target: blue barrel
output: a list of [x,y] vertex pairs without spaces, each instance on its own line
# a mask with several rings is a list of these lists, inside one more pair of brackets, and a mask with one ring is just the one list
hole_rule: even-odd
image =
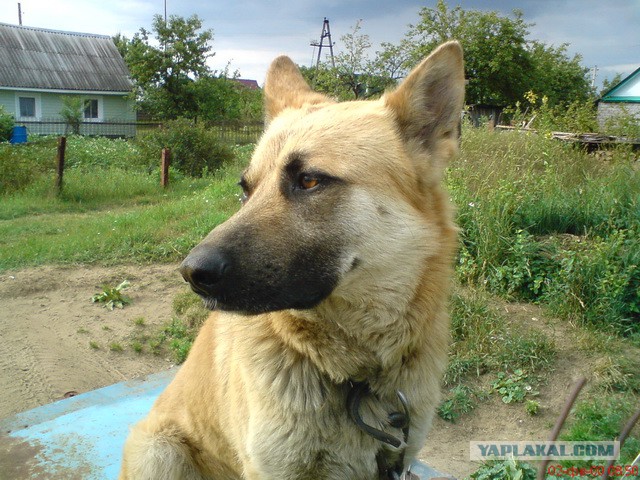
[[13,126],[12,133],[10,141],[11,144],[19,144],[27,142],[27,130],[26,126]]

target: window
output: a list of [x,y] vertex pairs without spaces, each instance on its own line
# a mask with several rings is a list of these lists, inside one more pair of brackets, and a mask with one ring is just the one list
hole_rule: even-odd
[[19,107],[20,117],[36,117],[36,97],[19,97]]
[[98,103],[99,103],[97,99],[88,99],[84,101],[84,119],[98,119],[99,117]]

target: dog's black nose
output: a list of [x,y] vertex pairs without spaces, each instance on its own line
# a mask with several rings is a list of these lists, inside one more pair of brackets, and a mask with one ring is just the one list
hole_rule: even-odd
[[197,293],[207,296],[214,296],[216,287],[230,270],[230,262],[224,253],[218,249],[202,247],[196,247],[185,259],[182,263],[179,270],[185,280],[190,283],[193,290]]

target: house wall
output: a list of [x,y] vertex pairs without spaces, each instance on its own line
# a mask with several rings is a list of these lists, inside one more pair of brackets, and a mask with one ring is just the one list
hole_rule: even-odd
[[[60,114],[63,107],[63,96],[80,96],[83,100],[90,99],[98,99],[98,118],[84,119],[80,133],[94,135],[123,136],[135,136],[135,126],[117,125],[109,125],[104,123],[136,123],[136,114],[134,110],[134,101],[126,96],[120,95],[97,95],[68,93],[64,94],[43,92],[30,92],[6,90],[0,90],[0,103],[6,111],[14,115],[17,123],[26,125],[29,132],[36,134],[62,134],[67,133],[67,126]],[[19,118],[18,96],[36,97],[36,118]]]
[[624,115],[634,115],[640,123],[640,103],[626,102],[607,102],[601,100],[598,104],[598,109],[597,113],[598,123],[601,130],[605,129],[609,120],[617,116]]

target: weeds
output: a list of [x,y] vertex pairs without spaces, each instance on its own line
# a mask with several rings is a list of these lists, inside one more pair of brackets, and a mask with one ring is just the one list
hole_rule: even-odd
[[603,330],[613,328],[617,334],[633,338],[640,334],[640,173],[623,154],[607,163],[578,149],[544,137],[513,132],[491,133],[469,128],[464,130],[461,156],[448,172],[448,184],[459,210],[458,221],[463,231],[457,273],[462,283],[482,287],[507,298],[546,303],[555,315],[593,325]]
[[[562,434],[560,439],[566,441],[611,441],[617,438],[625,423],[637,408],[637,397],[633,395],[621,395],[595,398],[589,399],[578,403],[574,410],[573,416],[565,429],[566,433]],[[640,450],[640,438],[637,425],[622,447],[617,463],[621,465],[630,465]],[[579,467],[591,465],[589,462],[571,462]]]
[[487,461],[476,471],[468,478],[475,480],[535,480],[537,475],[536,469],[531,465],[525,462],[520,462],[512,458],[508,460],[498,461]]
[[504,372],[500,372],[497,374],[497,378],[491,385],[492,389],[501,395],[502,402],[508,404],[518,402],[523,402],[526,396],[534,396],[539,393],[533,389],[528,380],[527,376],[524,371],[520,369],[516,369],[511,375]]
[[[131,304],[131,299],[123,295],[122,290],[128,288],[130,284],[127,279],[125,280],[115,287],[112,287],[107,285],[103,286],[103,291],[97,294],[92,297],[92,302],[97,303],[103,303],[105,308],[112,310],[118,308],[122,309],[126,305]],[[102,329],[109,329],[106,326]]]
[[450,390],[447,396],[440,404],[437,410],[438,415],[444,420],[454,422],[462,415],[471,412],[476,406],[478,399],[482,399],[485,397],[481,394],[464,385],[460,384]]
[[450,360],[444,378],[445,385],[455,385],[470,375],[477,376],[491,372],[503,371],[508,368],[523,369],[533,372],[551,363],[555,355],[555,348],[552,342],[542,333],[535,331],[512,331],[506,318],[489,305],[489,298],[480,291],[460,290],[452,295],[451,306],[452,340]]
[[537,415],[539,413],[540,409],[540,404],[538,401],[532,400],[528,400],[525,405],[525,411],[526,411],[528,415],[533,416]]

